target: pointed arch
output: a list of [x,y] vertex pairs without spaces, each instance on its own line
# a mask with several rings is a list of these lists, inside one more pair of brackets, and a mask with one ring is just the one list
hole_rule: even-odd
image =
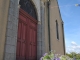
[[19,3],[20,4],[20,8],[27,12],[27,13],[37,20],[37,12],[35,11],[37,11],[34,4],[31,0],[20,0]]

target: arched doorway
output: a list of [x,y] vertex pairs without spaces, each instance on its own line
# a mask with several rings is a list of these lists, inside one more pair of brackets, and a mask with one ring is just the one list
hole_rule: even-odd
[[20,6],[19,15],[18,29],[17,45],[16,59],[17,60],[37,60],[37,17],[34,5],[32,3],[30,0],[20,0],[19,4],[22,6]]

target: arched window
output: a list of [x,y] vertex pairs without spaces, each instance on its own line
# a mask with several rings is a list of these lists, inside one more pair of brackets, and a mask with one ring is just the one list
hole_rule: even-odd
[[56,31],[58,41],[59,39],[59,34],[58,27],[58,23],[56,19]]
[[20,0],[19,4],[21,5],[20,8],[21,8],[34,18],[37,20],[37,16],[36,11],[34,6],[30,0]]

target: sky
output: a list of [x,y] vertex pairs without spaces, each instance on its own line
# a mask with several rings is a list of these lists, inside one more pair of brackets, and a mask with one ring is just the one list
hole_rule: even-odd
[[65,38],[66,52],[68,53],[73,52],[80,53],[80,6],[75,6],[75,4],[80,4],[80,0],[58,0],[58,2],[59,6],[62,19],[64,23],[64,30]]

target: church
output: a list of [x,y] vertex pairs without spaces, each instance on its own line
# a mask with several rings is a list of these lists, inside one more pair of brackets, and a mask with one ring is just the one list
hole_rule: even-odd
[[42,57],[44,53],[47,53],[52,50],[55,51],[56,54],[65,55],[65,46],[64,29],[64,23],[61,17],[61,16],[59,8],[58,1],[56,0],[0,0],[0,60],[40,60],[40,57]]

